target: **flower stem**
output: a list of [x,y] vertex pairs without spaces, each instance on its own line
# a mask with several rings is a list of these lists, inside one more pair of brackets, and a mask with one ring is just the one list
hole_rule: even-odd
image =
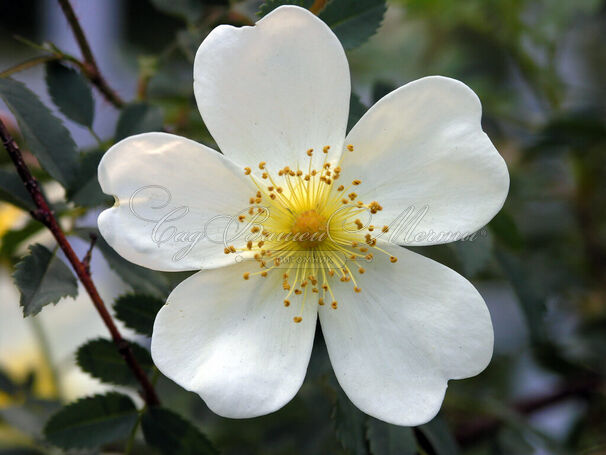
[[100,316],[110,333],[114,343],[130,369],[141,386],[143,399],[148,406],[154,406],[159,404],[159,399],[153,386],[145,373],[136,360],[128,343],[122,336],[114,322],[92,279],[86,263],[81,261],[77,256],[50,208],[42,192],[37,180],[32,175],[24,161],[20,150],[15,141],[9,133],[4,123],[0,119],[0,137],[5,148],[14,164],[19,175],[37,208],[30,213],[35,220],[39,221],[49,229],[67,258],[79,279],[89,295]]
[[108,84],[102,75],[99,69],[87,39],[69,0],[58,0],[60,5],[74,35],[83,57],[84,61],[82,67],[84,73],[89,79],[99,90],[105,97],[108,101],[118,108],[123,107],[125,103],[113,89]]

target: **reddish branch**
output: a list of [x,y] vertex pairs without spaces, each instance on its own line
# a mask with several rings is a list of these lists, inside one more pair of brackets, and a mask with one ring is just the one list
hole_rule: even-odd
[[69,1],[70,0],[58,0],[59,3],[76,39],[84,60],[82,63],[81,68],[87,78],[95,85],[108,101],[118,108],[123,107],[125,103],[119,96],[107,83],[100,71],[86,37],[82,28]]
[[90,254],[86,255],[83,261],[79,260],[48,204],[37,181],[32,175],[24,160],[19,148],[0,119],[0,138],[15,166],[19,175],[37,208],[31,212],[34,219],[38,220],[49,229],[67,258],[90,297],[95,307],[109,331],[114,343],[130,369],[141,386],[143,398],[148,406],[159,405],[159,399],[153,386],[145,373],[134,357],[129,344],[121,335],[97,290],[88,269]]

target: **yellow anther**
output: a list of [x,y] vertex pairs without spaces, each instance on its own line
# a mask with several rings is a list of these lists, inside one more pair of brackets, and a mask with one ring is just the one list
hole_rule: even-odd
[[303,173],[301,170],[298,170],[296,174],[296,175],[300,177]]
[[260,248],[264,245],[264,241],[259,241],[258,243],[258,247]]
[[361,184],[361,181],[357,179],[355,180],[354,181],[353,179],[352,184],[356,186]]
[[359,268],[358,272],[361,274],[364,274],[365,273],[365,269],[363,268]]
[[306,153],[309,157],[311,157],[313,153],[313,149],[308,149]]
[[385,225],[384,227],[383,225],[382,232],[385,233],[389,231],[389,227]]
[[259,169],[264,170],[266,165],[266,162],[262,161],[263,162],[260,162],[258,166],[259,166]]
[[249,200],[250,205],[251,204],[254,204],[255,202],[255,198],[251,197]]
[[300,295],[302,292],[301,290],[297,289],[295,289],[294,292],[296,295]]
[[246,272],[248,273],[244,273],[243,276],[244,280],[248,280],[250,276],[250,273]]
[[302,321],[302,317],[298,316],[294,316],[296,317],[293,317],[293,321],[296,323],[300,323]]
[[349,204],[349,200],[348,200],[344,198],[340,201],[344,204],[344,205]]
[[290,301],[286,299],[284,301],[284,306],[286,307],[290,306]]
[[270,196],[271,199],[274,200],[278,197],[273,193],[271,193]]
[[324,284],[323,283],[322,288],[324,291],[328,291],[328,285]]
[[283,191],[283,189],[281,187],[277,187],[276,190],[278,193],[282,193]]
[[270,191],[270,192],[274,190],[274,187],[272,186],[268,186],[268,191]]
[[337,166],[334,170],[335,173],[340,173],[341,171],[341,170],[340,166]]
[[251,232],[254,233],[256,233],[260,231],[260,228],[258,226],[254,226],[251,228]]
[[251,168],[249,167],[245,167],[244,170],[245,175],[250,175],[251,173]]
[[354,222],[356,225],[356,226],[359,230],[363,229],[363,224],[359,219],[355,219]]
[[284,273],[283,275],[283,279],[288,279],[289,275],[288,273]]
[[354,291],[357,293],[359,293],[363,290],[362,289],[358,287],[354,287]]
[[243,215],[239,215],[238,218],[239,221],[242,222],[245,220],[245,216]]
[[342,185],[340,185],[337,189],[337,191],[341,192],[342,191],[344,190],[344,186]]
[[352,201],[356,199],[357,195],[355,192],[353,192],[348,195],[348,196]]
[[229,248],[225,247],[227,248],[224,248],[224,252],[225,254],[229,254],[230,252]]
[[269,178],[268,177],[268,173],[267,172],[263,172],[262,174],[262,178],[265,179]]
[[250,251],[252,248],[253,242],[249,240],[247,243],[247,247]]
[[230,252],[233,253],[237,252],[236,251],[235,247],[232,245],[228,247]]
[[374,231],[374,227],[373,225],[369,225],[368,227],[368,231],[372,232]]
[[324,298],[319,298],[318,303],[318,305],[323,306],[325,303],[323,299]]
[[331,307],[336,310],[338,307],[338,303],[337,301],[333,301],[331,304]]
[[373,259],[373,257],[372,253],[369,253],[369,254],[365,256],[365,259],[369,261]]
[[354,150],[354,146],[352,144],[348,144],[350,145],[347,145],[347,149],[351,152],[355,151]]
[[397,262],[398,258],[397,260],[397,257],[393,256],[390,257],[390,262],[393,263]]
[[324,146],[323,149],[323,153],[327,154],[330,148],[330,146]]

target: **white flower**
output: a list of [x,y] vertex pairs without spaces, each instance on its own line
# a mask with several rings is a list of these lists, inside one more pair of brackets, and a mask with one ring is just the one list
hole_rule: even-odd
[[[160,371],[183,387],[199,394],[213,411],[225,417],[246,418],[274,412],[292,399],[303,382],[311,352],[318,314],[337,380],[354,404],[368,414],[398,425],[418,425],[431,419],[439,410],[449,379],[467,378],[483,371],[492,356],[493,334],[490,316],[481,296],[466,279],[444,266],[387,241],[408,208],[428,211],[415,219],[414,234],[392,238],[402,245],[444,243],[450,233],[473,233],[487,223],[502,207],[510,184],[506,165],[481,128],[481,105],[476,95],[462,83],[445,77],[427,77],[402,86],[376,103],[346,137],[351,81],[345,53],[337,38],[321,20],[302,8],[287,6],[276,9],[252,27],[218,26],[198,49],[194,67],[194,91],[202,117],[224,155],[187,139],[163,133],[142,134],[122,140],[106,153],[98,170],[103,191],[116,196],[117,204],[99,216],[100,233],[119,254],[136,264],[162,271],[201,270],[177,286],[156,318],[152,340],[152,356]],[[199,238],[206,221],[241,215],[235,224],[258,237],[252,241],[243,236],[225,244]],[[275,233],[299,234],[297,239],[278,238]]]

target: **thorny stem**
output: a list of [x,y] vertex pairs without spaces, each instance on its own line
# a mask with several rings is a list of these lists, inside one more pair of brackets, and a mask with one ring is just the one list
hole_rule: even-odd
[[31,212],[34,219],[38,220],[49,229],[67,258],[90,297],[96,309],[110,333],[114,343],[140,385],[142,390],[142,396],[147,406],[154,406],[160,403],[156,391],[141,367],[134,357],[128,342],[124,339],[115,324],[91,277],[88,267],[87,255],[83,261],[78,258],[48,204],[37,181],[32,175],[24,161],[20,149],[0,119],[0,137],[5,148],[14,164],[19,175],[37,208]]
[[108,84],[103,77],[99,69],[89,44],[82,28],[69,1],[70,0],[58,0],[58,1],[71,28],[81,52],[84,60],[81,67],[83,71],[90,81],[94,84],[110,103],[119,108],[123,107],[125,103],[113,89]]

